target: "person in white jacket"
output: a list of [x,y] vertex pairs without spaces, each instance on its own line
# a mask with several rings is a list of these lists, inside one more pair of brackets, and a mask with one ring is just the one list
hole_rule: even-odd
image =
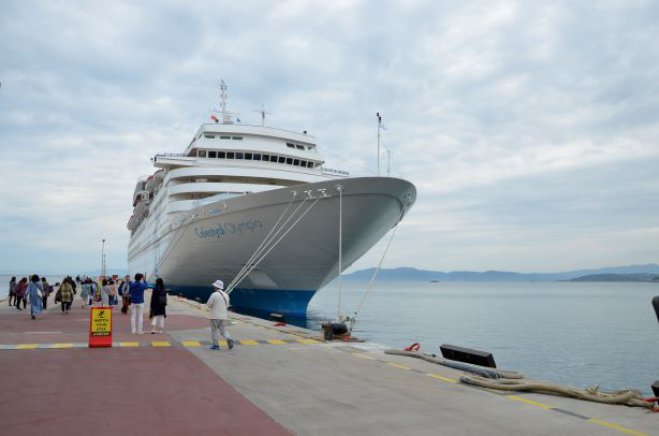
[[228,319],[227,310],[230,304],[229,295],[223,291],[224,285],[221,280],[216,280],[212,285],[214,290],[206,303],[209,309],[209,317],[211,325],[211,350],[219,350],[219,336],[220,334],[227,340],[228,348],[232,349],[234,345],[234,341],[226,330],[225,322]]

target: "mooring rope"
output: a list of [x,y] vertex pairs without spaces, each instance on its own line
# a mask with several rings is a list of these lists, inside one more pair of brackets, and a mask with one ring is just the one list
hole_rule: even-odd
[[653,404],[644,400],[640,392],[633,390],[623,390],[612,392],[605,392],[601,391],[597,388],[582,389],[539,381],[501,380],[493,380],[475,376],[462,376],[459,380],[463,383],[490,389],[509,391],[523,391],[559,395],[589,401],[607,404],[614,404],[653,409]]
[[460,382],[471,385],[489,389],[508,391],[521,391],[557,395],[589,401],[615,405],[623,405],[647,408],[653,411],[659,411],[654,405],[656,398],[643,398],[640,392],[635,390],[623,390],[612,392],[599,391],[598,387],[582,389],[540,381],[524,379],[523,374],[514,371],[485,367],[446,359],[418,351],[410,351],[394,349],[387,349],[384,354],[399,355],[417,358],[433,363],[472,373],[477,375],[464,375],[460,377]]
[[343,218],[342,195],[342,187],[337,185],[337,190],[339,193],[339,224],[338,247],[338,264],[339,282],[338,303],[337,320],[341,321],[343,318],[342,310],[343,284],[343,278],[342,273],[343,269],[342,258],[342,222]]
[[361,300],[351,317],[348,318],[350,325],[349,331],[351,331],[356,321],[356,317],[359,312],[363,306],[367,297],[371,290],[374,282],[377,276],[394,238],[398,226],[404,214],[404,209],[396,222],[386,247],[375,270],[374,271],[368,283]]
[[485,367],[477,365],[460,362],[443,358],[433,355],[417,351],[409,351],[394,349],[387,349],[384,354],[399,355],[421,359],[430,362],[460,370],[474,373],[490,379],[499,379],[503,378],[508,379],[522,379],[524,376],[520,373],[515,371],[493,368]]
[[297,191],[292,191],[292,197],[289,203],[269,232],[245,264],[227,287],[227,292],[230,293],[235,285],[237,283],[243,279],[242,275],[250,266],[254,260],[262,251],[263,247],[270,243],[273,238],[276,237],[283,226],[286,225],[299,209],[306,201],[307,199],[305,198],[282,225],[282,227],[278,227],[281,221],[292,205],[297,194]]
[[[236,277],[227,288],[226,292],[231,293],[236,285],[237,285],[257,266],[287,235],[306,215],[320,199],[318,196],[306,209],[275,242],[271,243],[269,247],[265,250],[265,245],[263,248],[263,252],[242,275],[239,279]],[[288,220],[282,225],[282,227],[290,220]],[[294,211],[295,214],[299,208]]]

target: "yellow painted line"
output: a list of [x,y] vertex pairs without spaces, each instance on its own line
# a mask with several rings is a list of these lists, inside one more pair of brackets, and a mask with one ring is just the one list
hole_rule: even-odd
[[20,344],[16,346],[16,349],[34,349],[38,348],[40,344]]
[[373,360],[375,360],[375,358],[371,356],[364,353],[353,353],[354,356],[364,359]]
[[520,402],[539,407],[545,409],[549,410],[554,409],[554,407],[528,399],[522,397],[511,395],[506,397],[511,400]]
[[200,341],[183,341],[181,342],[184,347],[199,347],[202,345]]
[[286,341],[278,339],[268,339],[267,342],[274,345],[282,345],[287,343]]
[[258,345],[258,342],[254,340],[240,340],[239,343],[243,345]]
[[313,339],[298,339],[297,342],[304,344],[316,344],[320,342]]
[[387,364],[393,367],[400,368],[398,369],[410,370],[411,368],[404,365],[399,364],[391,362],[386,362]]
[[641,432],[634,430],[615,424],[600,420],[592,418],[587,421],[599,425],[619,431],[626,434],[638,436],[648,436],[648,433]]
[[55,343],[51,345],[51,348],[59,349],[62,348],[71,348],[75,345],[72,343]]
[[141,343],[137,342],[119,342],[119,346],[122,347],[139,347]]
[[458,380],[450,378],[445,377],[440,375],[431,373],[427,373],[426,375],[433,378],[446,382],[452,383],[456,383],[459,381]]
[[151,344],[151,346],[156,347],[167,347],[171,346],[170,342],[166,341],[152,341]]

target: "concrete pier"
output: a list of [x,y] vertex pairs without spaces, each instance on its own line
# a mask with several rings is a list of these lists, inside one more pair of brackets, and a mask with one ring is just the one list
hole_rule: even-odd
[[87,434],[198,434],[401,435],[527,434],[540,435],[604,434],[659,435],[659,415],[644,409],[597,404],[561,397],[536,394],[494,392],[458,383],[462,372],[415,359],[384,354],[384,347],[371,343],[322,342],[320,333],[292,327],[277,327],[271,322],[233,314],[230,332],[237,341],[235,349],[208,350],[210,332],[203,308],[190,301],[170,298],[164,334],[130,335],[129,316],[114,311],[114,348],[87,349],[89,311],[76,300],[72,313],[64,316],[55,304],[36,320],[31,320],[28,312],[8,307],[5,299],[0,306],[0,435]]

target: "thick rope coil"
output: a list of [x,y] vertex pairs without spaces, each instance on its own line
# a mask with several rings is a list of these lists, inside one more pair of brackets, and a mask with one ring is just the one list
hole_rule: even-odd
[[622,390],[614,392],[602,392],[596,387],[594,388],[582,389],[540,381],[500,380],[494,380],[476,376],[462,376],[459,380],[463,383],[490,389],[509,391],[525,391],[564,396],[589,401],[607,404],[612,404],[625,405],[653,409],[653,404],[644,400],[640,392],[633,390]]

